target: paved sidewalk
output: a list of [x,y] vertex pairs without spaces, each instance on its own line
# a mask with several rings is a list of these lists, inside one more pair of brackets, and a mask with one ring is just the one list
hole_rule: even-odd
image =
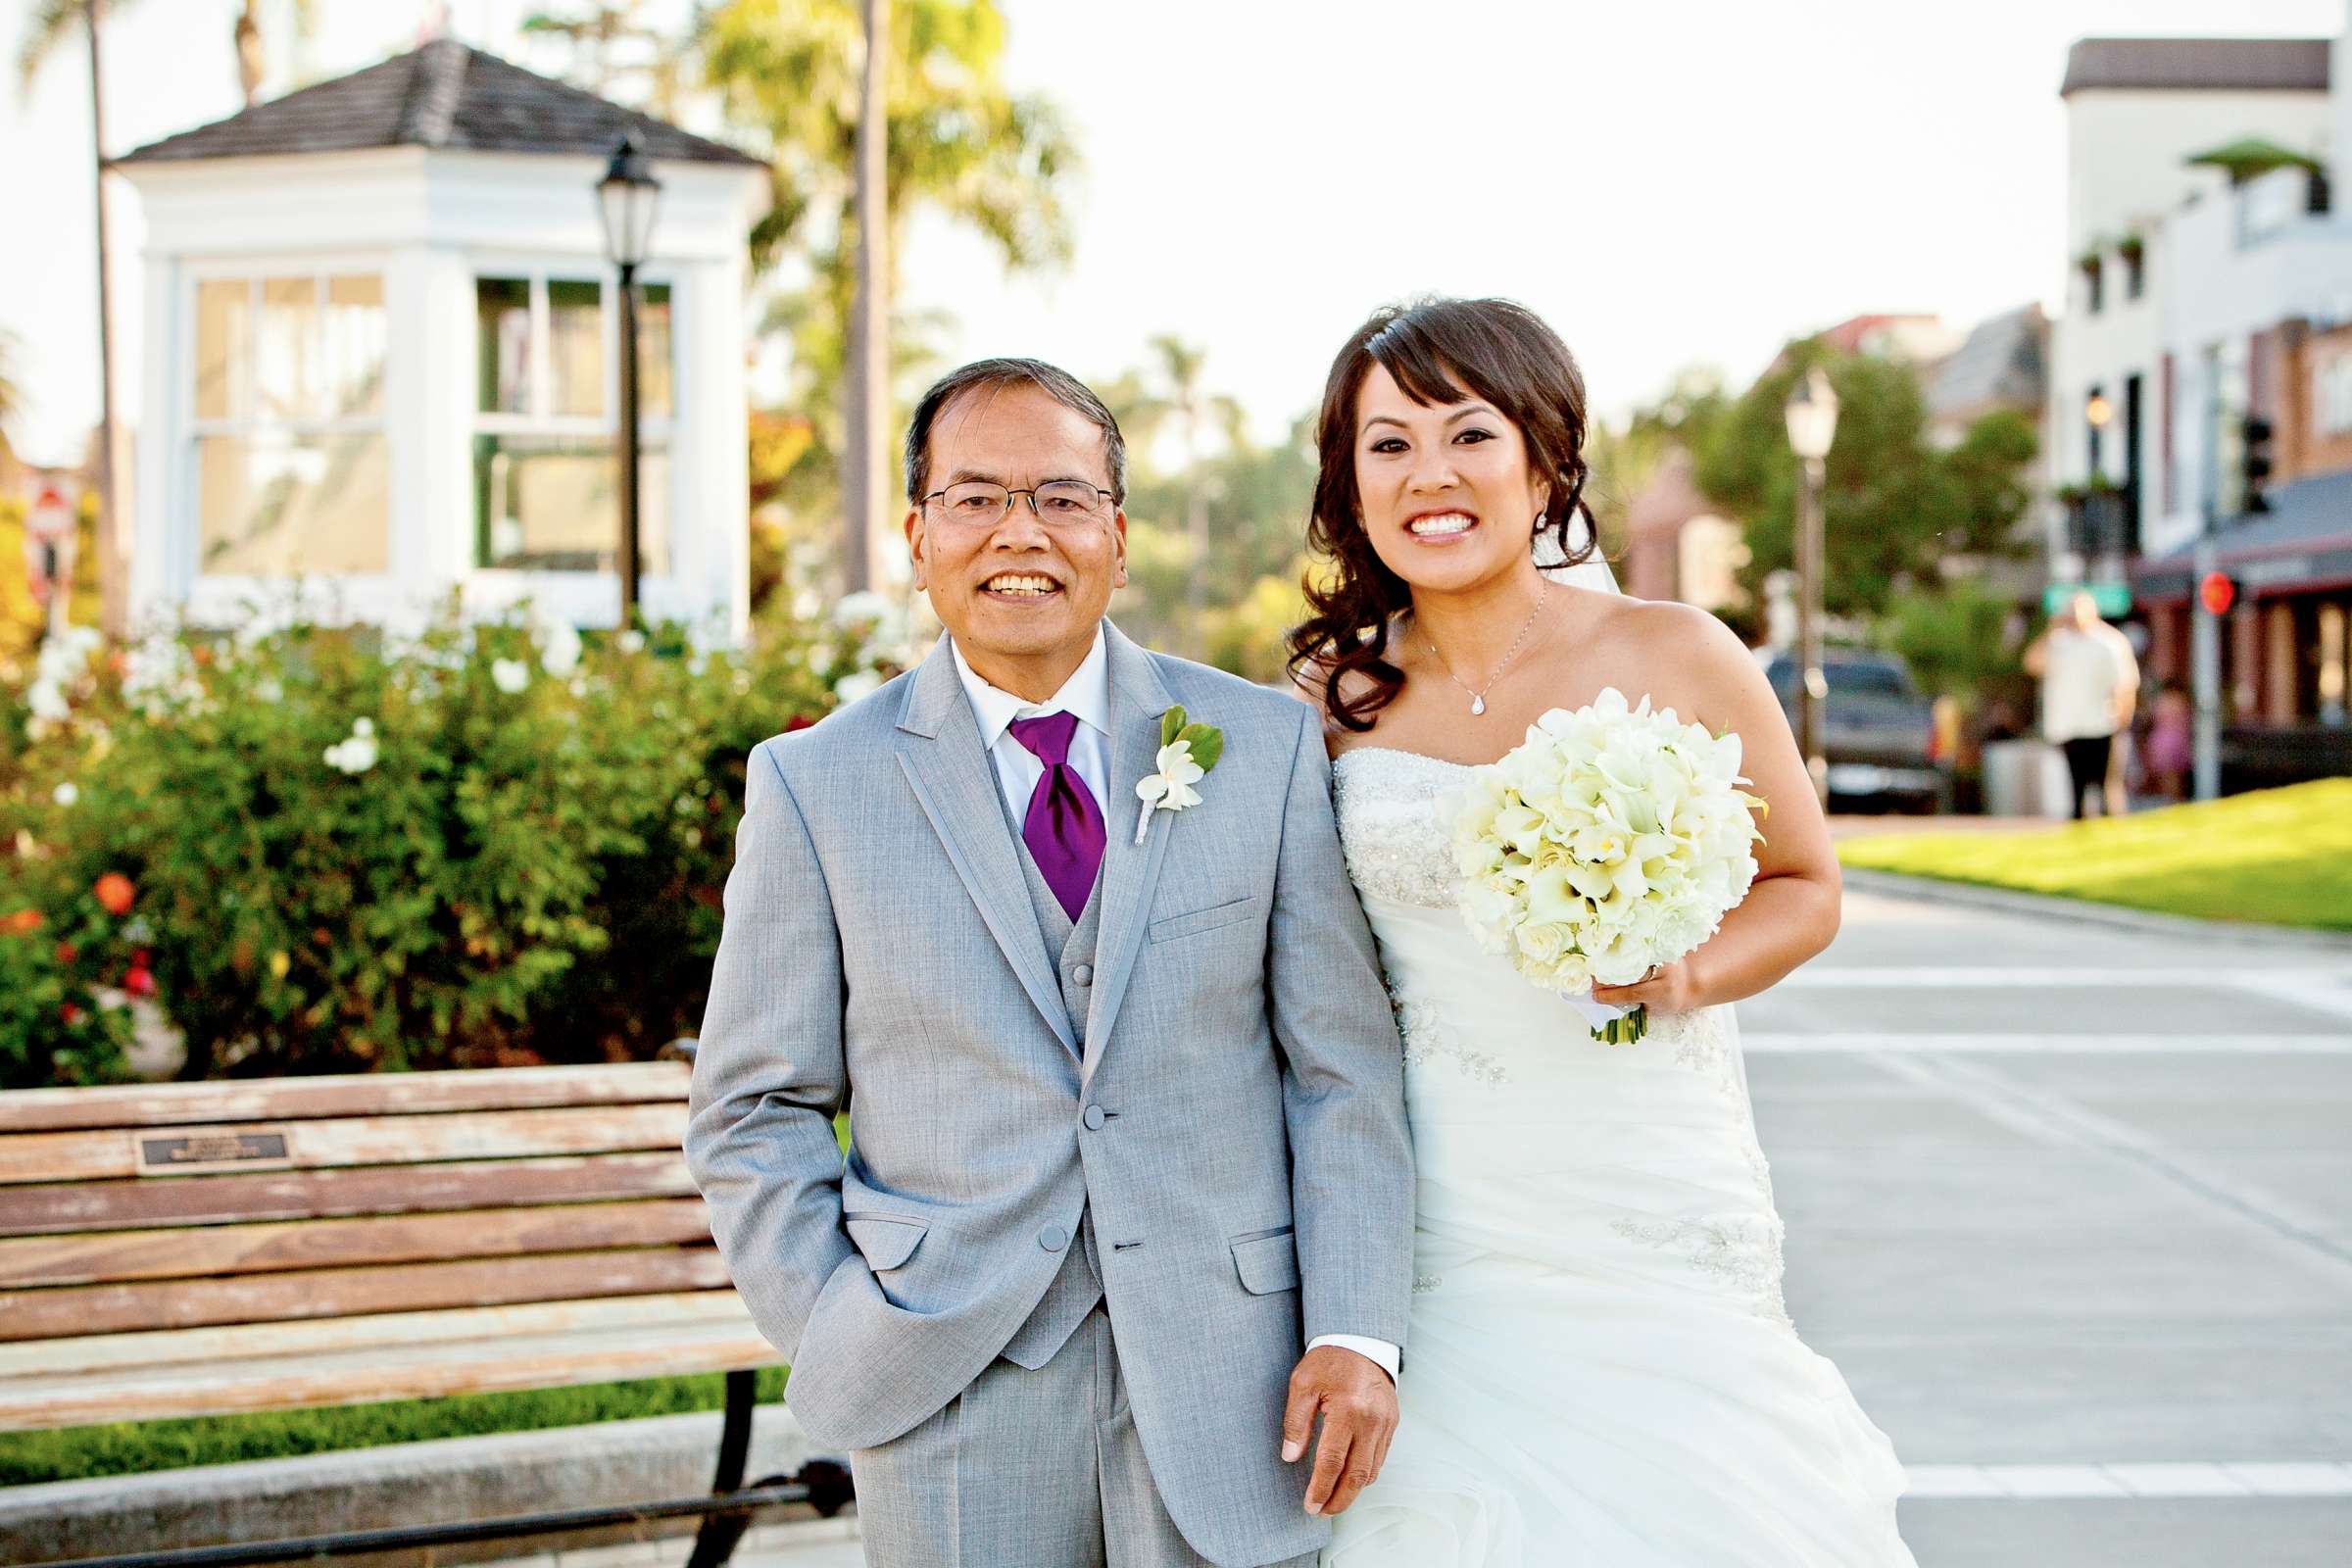
[[2256,933],[2189,939],[1849,891],[1844,933],[1821,961],[1740,1009],[1761,1132],[1788,1227],[1789,1307],[1811,1346],[1837,1361],[1912,1470],[1903,1525],[1924,1568],[2346,1564],[2352,1544],[2352,954],[2284,949]]

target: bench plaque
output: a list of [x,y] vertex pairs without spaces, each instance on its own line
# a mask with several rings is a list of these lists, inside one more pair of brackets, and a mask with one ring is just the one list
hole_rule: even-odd
[[286,1132],[281,1129],[210,1130],[167,1135],[141,1135],[137,1140],[137,1164],[141,1173],[197,1169],[249,1167],[258,1164],[284,1165],[290,1162]]

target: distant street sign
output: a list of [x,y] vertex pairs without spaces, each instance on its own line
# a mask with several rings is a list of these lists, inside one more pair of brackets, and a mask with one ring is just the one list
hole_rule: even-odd
[[25,524],[27,534],[35,540],[55,541],[73,537],[76,518],[74,508],[60,488],[52,482],[41,487],[27,514]]
[[2060,582],[2051,584],[2044,591],[2044,612],[2054,614],[2065,609],[2077,593],[2086,592],[2091,595],[2099,614],[2104,617],[2112,617],[2128,613],[2132,607],[2132,595],[2129,585],[2111,582],[2084,584]]

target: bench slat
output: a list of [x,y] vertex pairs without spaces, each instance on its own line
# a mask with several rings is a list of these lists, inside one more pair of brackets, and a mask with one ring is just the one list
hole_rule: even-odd
[[299,1078],[24,1090],[0,1098],[0,1133],[377,1114],[525,1108],[539,1106],[684,1100],[691,1074],[683,1062],[656,1062],[338,1075]]
[[702,1200],[692,1199],[476,1209],[427,1215],[288,1221],[196,1229],[151,1229],[76,1235],[0,1239],[0,1287],[66,1286],[124,1281],[234,1275],[376,1263],[488,1257],[708,1241],[710,1220]]
[[[644,1104],[454,1113],[424,1116],[363,1116],[268,1124],[270,1132],[284,1134],[285,1166],[308,1168],[541,1154],[680,1148],[687,1118],[683,1102]],[[87,1181],[138,1175],[141,1133],[116,1128],[0,1136],[0,1183]],[[189,1139],[226,1138],[256,1130],[250,1124],[175,1126],[169,1136]]]
[[0,1186],[0,1237],[110,1230],[172,1223],[196,1225],[476,1207],[488,1200],[517,1205],[693,1195],[696,1191],[680,1152],[660,1152],[605,1155],[572,1155],[400,1167],[370,1166],[39,1185]]
[[640,1324],[603,1332],[369,1348],[228,1364],[135,1368],[90,1376],[21,1378],[0,1382],[0,1428],[47,1428],[101,1422],[362,1402],[552,1387],[756,1367],[782,1360],[747,1322],[696,1323],[653,1334]]
[[558,1299],[593,1295],[621,1296],[715,1287],[730,1283],[722,1259],[712,1247],[620,1252],[559,1253],[487,1260],[358,1267],[218,1279],[163,1281],[0,1292],[0,1342],[140,1330],[347,1316],[366,1313]]
[[0,1345],[0,1380],[36,1375],[63,1376],[134,1367],[240,1360],[417,1343],[440,1344],[494,1337],[539,1336],[638,1326],[657,1334],[686,1322],[748,1322],[748,1311],[732,1288],[644,1296],[377,1314],[333,1319],[86,1336]]

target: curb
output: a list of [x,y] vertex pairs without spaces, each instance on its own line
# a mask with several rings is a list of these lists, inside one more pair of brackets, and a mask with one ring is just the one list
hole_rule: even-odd
[[[696,1494],[710,1488],[722,1416],[713,1411],[378,1446],[0,1489],[0,1563],[24,1564],[227,1542],[263,1542],[329,1531],[358,1530],[438,1520],[456,1521]],[[688,1519],[562,1536],[526,1537],[434,1549],[436,1563],[478,1562],[692,1534],[700,1521]],[[785,1405],[756,1407],[746,1478],[793,1472],[813,1454],[813,1446]],[[414,1565],[414,1551],[338,1558],[345,1565]],[[684,1561],[684,1540],[669,1554]]]
[[2018,913],[2057,921],[2069,921],[2186,940],[2295,948],[2317,952],[2352,954],[2352,934],[2264,923],[2220,921],[2140,910],[2087,901],[1874,869],[1840,865],[1846,888],[1889,897]]

